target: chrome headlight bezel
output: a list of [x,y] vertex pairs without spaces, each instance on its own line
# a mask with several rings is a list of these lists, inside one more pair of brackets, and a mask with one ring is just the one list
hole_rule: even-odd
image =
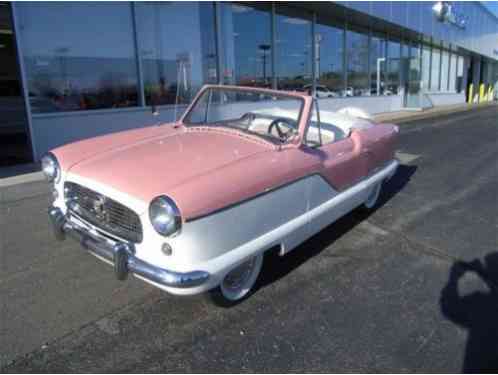
[[172,237],[176,236],[181,232],[182,222],[180,211],[173,200],[166,196],[162,195],[157,197],[152,200],[149,206],[149,219],[156,232],[165,237]]
[[54,182],[56,185],[60,181],[61,177],[61,169],[56,157],[51,153],[46,153],[41,159],[41,165],[42,171],[49,182]]

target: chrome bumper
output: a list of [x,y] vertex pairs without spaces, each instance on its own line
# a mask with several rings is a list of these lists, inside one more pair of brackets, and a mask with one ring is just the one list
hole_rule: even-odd
[[136,274],[150,281],[166,287],[182,288],[186,288],[198,286],[206,282],[209,277],[209,273],[202,271],[195,271],[184,273],[179,273],[154,266],[138,258],[134,254],[134,245],[126,242],[117,242],[113,246],[105,239],[91,233],[86,229],[67,220],[65,216],[59,208],[54,207],[49,209],[49,216],[51,221],[55,236],[59,240],[64,240],[66,235],[71,237],[81,244],[81,246],[96,255],[108,261],[113,263],[115,273],[118,280],[125,280],[129,272]]

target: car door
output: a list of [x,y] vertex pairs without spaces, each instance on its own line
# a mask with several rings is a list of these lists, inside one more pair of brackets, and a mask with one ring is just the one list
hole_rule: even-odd
[[[349,136],[338,140],[321,138],[322,144],[316,144],[307,138],[306,152],[314,157],[317,165],[318,175],[311,178],[308,187],[308,209],[309,215],[308,230],[310,236],[314,234],[351,210],[359,203],[355,198],[345,200],[339,199],[333,201],[333,199],[362,179],[368,171],[368,160],[362,146],[362,136],[360,132],[353,131]],[[318,125],[311,120],[306,135],[310,134],[310,126]],[[329,141],[323,144],[324,140]]]

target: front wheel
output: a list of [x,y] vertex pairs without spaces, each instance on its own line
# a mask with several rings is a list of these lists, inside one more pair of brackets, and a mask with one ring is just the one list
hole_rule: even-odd
[[259,275],[263,264],[264,254],[260,254],[253,257],[236,267],[227,274],[218,287],[208,292],[208,299],[217,306],[226,307],[230,307],[237,304],[250,295]]

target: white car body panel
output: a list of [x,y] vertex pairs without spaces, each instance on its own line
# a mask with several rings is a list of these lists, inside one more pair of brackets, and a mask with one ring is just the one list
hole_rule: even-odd
[[[190,288],[178,288],[168,287],[143,279],[159,288],[174,294],[188,295],[203,292],[217,286],[229,271],[249,258],[276,246],[281,246],[281,254],[285,254],[319,231],[364,202],[373,187],[395,173],[398,163],[394,160],[377,172],[342,192],[336,192],[321,176],[313,175],[260,195],[254,198],[203,217],[184,223],[181,233],[177,237],[167,238],[159,235],[151,225],[148,215],[148,202],[143,202],[103,184],[70,173],[63,175],[56,187],[60,196],[53,205],[60,208],[65,214],[66,208],[63,196],[63,182],[70,181],[83,185],[125,205],[139,214],[143,229],[143,241],[135,246],[136,256],[149,263],[178,272],[188,272],[194,270],[201,270],[210,273],[208,281],[202,285]],[[166,242],[172,246],[174,252],[169,257],[161,252],[161,245]]]

